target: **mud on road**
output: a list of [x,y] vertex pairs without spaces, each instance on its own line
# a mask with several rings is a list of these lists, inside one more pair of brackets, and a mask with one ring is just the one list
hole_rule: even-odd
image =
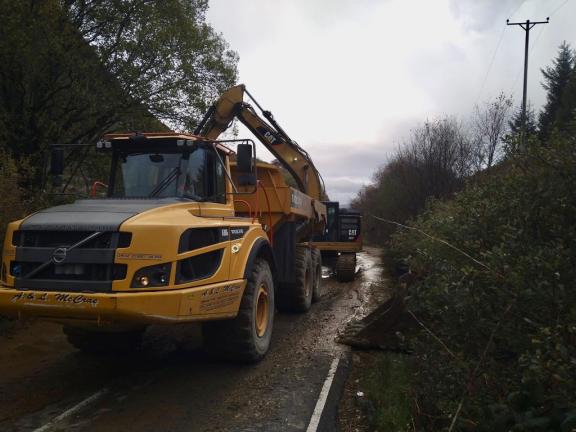
[[175,327],[152,327],[147,331],[142,349],[134,355],[122,356],[91,357],[78,352],[67,343],[59,325],[43,322],[16,323],[0,337],[0,431],[301,431],[306,430],[333,358],[348,349],[335,342],[335,337],[351,318],[366,315],[373,305],[384,296],[378,249],[367,248],[358,258],[361,273],[354,283],[340,283],[325,273],[323,280],[323,296],[307,315],[276,314],[272,346],[266,358],[257,365],[239,365],[216,361],[202,352],[200,325],[182,325]]

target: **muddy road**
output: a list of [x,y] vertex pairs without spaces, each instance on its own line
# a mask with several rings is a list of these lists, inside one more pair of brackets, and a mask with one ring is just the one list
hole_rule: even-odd
[[265,359],[257,365],[237,365],[213,360],[202,352],[200,330],[198,325],[150,328],[147,332],[142,350],[131,356],[91,357],[80,353],[68,345],[59,325],[42,322],[17,324],[0,336],[0,431],[7,431],[237,431],[305,431],[308,427],[324,383],[335,357],[344,355],[347,348],[334,342],[337,333],[351,317],[364,315],[375,297],[382,296],[381,273],[378,249],[367,248],[359,257],[360,275],[354,283],[340,283],[325,274],[323,281],[323,296],[307,315],[276,314],[272,348]]

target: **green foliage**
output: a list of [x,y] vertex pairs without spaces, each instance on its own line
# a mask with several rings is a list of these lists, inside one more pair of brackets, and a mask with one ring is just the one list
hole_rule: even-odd
[[25,214],[29,200],[20,186],[20,173],[27,168],[24,165],[19,168],[15,161],[6,154],[0,150],[0,196],[2,196],[2,200],[0,200],[0,241],[3,241],[6,225],[10,222],[21,218]]
[[[168,128],[157,119],[167,122],[170,127],[191,128],[200,115],[219,92],[236,81],[237,55],[228,49],[226,42],[205,22],[206,0],[170,0],[166,1],[132,0],[85,1],[81,0],[0,0],[2,23],[0,27],[0,147],[18,160],[26,158],[31,168],[29,175],[20,182],[30,194],[47,186],[45,173],[49,145],[55,143],[95,142],[103,133],[124,130],[164,130]],[[70,155],[70,164],[81,157],[81,150]],[[98,160],[90,159],[89,167],[100,164]]]
[[45,165],[46,148],[49,143],[62,142],[73,142],[87,137],[87,132],[100,126],[110,127],[109,118],[103,118],[102,106],[108,106],[106,98],[114,95],[113,91],[102,93],[102,88],[117,87],[98,74],[98,65],[92,52],[62,14],[57,2],[49,0],[41,2],[24,1],[18,2],[0,0],[0,8],[3,14],[3,24],[0,29],[0,128],[3,132],[0,138],[0,146],[18,159],[28,157],[35,173],[29,182],[37,186],[42,186],[42,172]]
[[[519,139],[521,135],[522,131],[522,111],[520,106],[514,113],[512,117],[509,122],[510,135],[509,139]],[[538,131],[536,119],[536,115],[533,106],[528,103],[526,111],[526,130],[529,137],[535,137]]]
[[[563,42],[559,48],[557,57],[553,61],[553,65],[542,69],[542,73],[544,78],[542,85],[547,92],[547,101],[539,116],[539,131],[541,139],[545,140],[549,138],[552,131],[555,127],[561,130],[574,119],[574,108],[576,108],[576,74],[575,70],[576,62],[576,54],[567,42]],[[570,87],[570,91],[566,90]]]
[[[423,393],[432,400],[445,418],[454,413],[462,394],[467,393],[458,428],[464,430],[475,424],[478,430],[560,430],[562,424],[572,424],[576,402],[576,278],[576,163],[575,140],[556,137],[546,147],[532,146],[513,156],[501,172],[470,185],[450,201],[436,201],[414,223],[415,230],[399,232],[393,238],[392,247],[396,257],[401,257],[419,280],[411,288],[409,306],[450,349],[455,359],[426,332],[421,333],[416,343],[421,354],[418,378]],[[442,239],[483,263],[478,264],[460,252],[434,239]],[[478,370],[473,373],[487,345],[489,350]]]
[[[505,159],[485,171],[491,157],[476,157],[477,147],[451,137],[467,135],[441,134],[442,139],[431,139],[429,124],[413,132],[410,139],[376,175],[373,184],[361,190],[353,205],[365,213],[365,234],[371,240],[386,244],[388,264],[398,271],[409,269],[413,281],[407,306],[433,331],[423,330],[410,341],[418,354],[413,387],[419,391],[420,420],[415,423],[424,430],[437,430],[449,427],[462,399],[463,407],[455,424],[457,430],[507,431],[574,430],[576,423],[576,282],[576,138],[576,80],[574,52],[564,43],[553,65],[543,71],[548,100],[539,118],[538,130],[533,110],[528,109],[528,146],[520,142],[521,116],[517,112],[510,123],[511,134],[505,139]],[[487,108],[477,120],[494,118],[499,121],[490,125],[501,126],[504,115],[491,115],[505,112],[496,104]],[[412,220],[412,229],[396,233],[396,226],[371,218],[370,214],[401,223]],[[485,143],[498,143],[501,129],[480,128],[497,131]],[[502,107],[509,107],[509,102],[501,97]],[[483,143],[473,135],[474,144]],[[438,164],[438,160],[451,161],[447,164]]]
[[369,402],[368,411],[370,415],[370,422],[374,431],[411,431],[413,426],[411,403],[411,387],[412,381],[410,368],[403,355],[399,354],[385,353],[378,357],[360,383],[360,388],[365,389],[366,397]]
[[238,55],[228,48],[228,43],[204,20],[209,0],[104,0],[93,2],[82,0],[63,0],[64,8],[86,41],[95,48],[105,71],[117,81],[127,99],[139,103],[156,117],[177,129],[192,130],[213,100],[236,82]]

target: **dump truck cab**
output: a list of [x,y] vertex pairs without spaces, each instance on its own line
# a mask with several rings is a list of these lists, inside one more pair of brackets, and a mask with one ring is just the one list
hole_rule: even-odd
[[[110,154],[111,169],[105,198],[86,199],[40,211],[22,220],[9,224],[3,250],[0,307],[2,312],[22,317],[27,315],[62,322],[71,331],[90,329],[131,332],[150,324],[228,319],[237,316],[249,273],[258,258],[266,262],[271,273],[275,267],[268,236],[257,218],[237,215],[234,206],[233,185],[230,180],[230,149],[220,143],[203,141],[198,136],[183,134],[118,134],[105,136],[96,146],[97,150]],[[270,310],[259,314],[270,316]]]
[[[69,342],[86,351],[97,351],[102,347],[130,348],[149,324],[168,324],[199,321],[204,322],[205,339],[212,350],[234,360],[257,361],[269,350],[275,307],[300,312],[307,311],[320,280],[311,249],[306,241],[324,226],[326,208],[306,195],[286,185],[272,165],[262,163],[258,173],[253,143],[243,140],[237,147],[237,155],[223,143],[190,134],[166,133],[107,134],[96,145],[96,150],[110,156],[110,174],[107,184],[96,182],[106,188],[105,196],[49,208],[9,224],[4,242],[0,294],[0,312],[19,317],[31,316],[63,323]],[[56,149],[54,159],[62,159],[62,149]]]

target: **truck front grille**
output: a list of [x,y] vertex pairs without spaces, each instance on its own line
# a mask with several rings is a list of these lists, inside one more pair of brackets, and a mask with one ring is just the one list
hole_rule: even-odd
[[117,247],[127,247],[131,239],[131,233],[105,232],[100,233],[72,231],[42,231],[24,230],[16,232],[13,238],[13,243],[16,247],[16,259],[10,263],[10,273],[15,279],[15,287],[19,289],[31,289],[45,291],[100,292],[112,291],[112,281],[126,279],[127,265],[113,263]]
[[[55,280],[73,280],[80,281],[84,280],[93,281],[120,280],[126,278],[127,266],[124,264],[54,264],[47,267],[36,274],[32,279]],[[44,263],[38,263],[11,261],[10,274],[15,277],[22,277],[31,272]]]
[[[12,244],[17,247],[51,247],[55,248],[65,246],[71,246],[94,233],[86,231],[34,231],[22,230],[20,231],[14,231]],[[101,235],[79,246],[79,248],[107,249],[115,247],[125,248],[129,246],[131,241],[131,233],[119,232],[103,232]]]

